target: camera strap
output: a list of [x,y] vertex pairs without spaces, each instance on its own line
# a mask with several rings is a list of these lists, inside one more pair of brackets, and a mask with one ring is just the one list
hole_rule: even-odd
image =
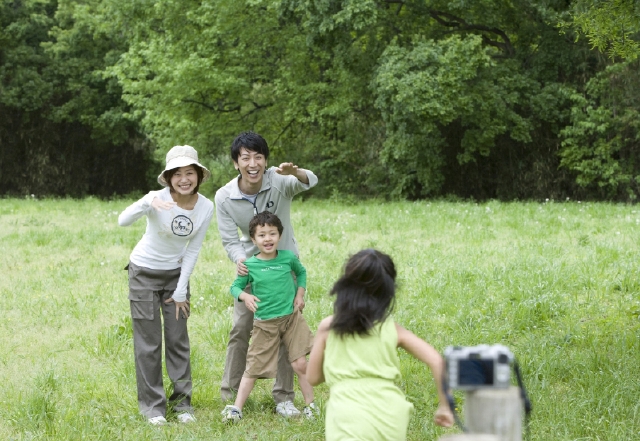
[[527,394],[517,360],[514,359],[514,369],[520,391],[520,395],[523,401],[525,413],[525,419],[524,423],[525,429],[525,439],[530,439],[530,415],[532,411],[532,404]]
[[519,388],[520,388],[520,394],[524,404],[525,416],[528,417],[532,410],[532,405],[530,399],[529,400],[522,378],[518,362],[514,361],[514,369],[516,376]]

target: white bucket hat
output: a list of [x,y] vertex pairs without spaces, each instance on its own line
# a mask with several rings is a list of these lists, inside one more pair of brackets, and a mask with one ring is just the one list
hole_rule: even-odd
[[186,145],[182,146],[175,146],[169,150],[166,156],[166,165],[164,170],[157,178],[158,183],[166,187],[170,186],[165,180],[163,175],[165,171],[194,164],[202,168],[203,174],[202,183],[209,179],[210,175],[210,171],[198,161],[198,153],[193,147]]

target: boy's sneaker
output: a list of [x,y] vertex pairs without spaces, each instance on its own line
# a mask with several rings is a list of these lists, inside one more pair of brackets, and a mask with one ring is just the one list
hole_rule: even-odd
[[221,413],[223,416],[223,422],[236,422],[242,419],[242,411],[237,407],[233,405],[226,405],[224,409]]
[[185,411],[180,413],[177,416],[178,421],[181,423],[191,423],[196,421],[195,417],[189,412]]
[[308,406],[304,407],[302,412],[304,416],[308,419],[314,419],[318,416],[320,415],[320,411],[318,407],[316,406],[314,402],[313,402],[308,405]]
[[276,412],[281,415],[285,417],[296,417],[300,416],[300,411],[297,409],[292,401],[286,401],[277,404],[276,408]]
[[167,424],[167,421],[164,416],[159,415],[159,416],[152,417],[148,419],[148,421],[151,425],[160,426]]

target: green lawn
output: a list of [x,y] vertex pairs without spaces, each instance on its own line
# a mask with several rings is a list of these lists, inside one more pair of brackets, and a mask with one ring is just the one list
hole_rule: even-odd
[[[447,345],[506,344],[517,356],[534,409],[530,427],[530,440],[636,440],[640,432],[640,289],[638,264],[640,253],[640,206],[599,203],[559,202],[532,203],[370,202],[351,204],[297,200],[292,218],[309,278],[308,305],[304,313],[312,328],[333,309],[327,293],[349,254],[373,246],[393,256],[400,274],[395,319],[442,351]],[[163,427],[150,427],[137,413],[135,383],[125,265],[146,224],[143,219],[127,229],[117,226],[117,215],[132,201],[68,200],[0,199],[0,296],[1,300],[0,351],[0,440],[201,440],[206,439],[323,440],[323,421],[283,420],[273,413],[269,380],[260,380],[246,407],[242,424],[227,426],[220,421],[221,404],[218,389],[223,367],[227,335],[231,325],[231,297],[227,291],[234,277],[234,266],[226,259],[213,222],[192,279],[192,315],[190,321],[196,424],[184,426],[174,421]],[[410,440],[435,440],[441,435],[459,431],[436,428],[431,421],[435,405],[435,390],[427,368],[400,350],[404,390],[416,409],[410,428]],[[316,389],[319,403],[329,398],[325,385]]]

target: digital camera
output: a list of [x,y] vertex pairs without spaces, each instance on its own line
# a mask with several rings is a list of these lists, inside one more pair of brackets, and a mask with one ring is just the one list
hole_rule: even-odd
[[458,390],[472,390],[484,388],[508,388],[510,384],[510,378],[511,366],[514,360],[514,356],[508,348],[502,345],[488,345],[484,344],[471,347],[450,346],[445,349],[444,355],[446,362],[446,371],[449,387]]

